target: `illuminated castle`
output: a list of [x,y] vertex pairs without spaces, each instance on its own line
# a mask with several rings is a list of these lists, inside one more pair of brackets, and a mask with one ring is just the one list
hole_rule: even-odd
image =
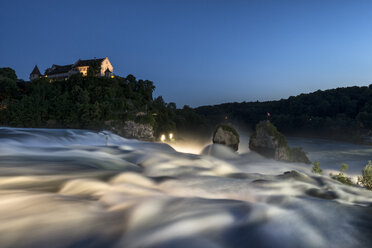
[[113,67],[108,58],[106,56],[105,58],[85,60],[80,60],[80,59],[73,64],[67,65],[57,65],[53,64],[51,68],[46,69],[45,76],[41,74],[37,66],[36,65],[30,75],[30,81],[34,80],[44,76],[52,80],[64,80],[70,77],[71,75],[80,73],[84,76],[86,76],[88,72],[89,67],[95,64],[99,67],[99,72],[97,76],[113,77]]

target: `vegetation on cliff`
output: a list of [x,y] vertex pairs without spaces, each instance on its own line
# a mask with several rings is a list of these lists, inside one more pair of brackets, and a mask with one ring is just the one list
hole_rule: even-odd
[[[340,170],[341,171],[337,174],[330,173],[329,176],[333,179],[338,181],[343,184],[350,186],[359,186],[357,185],[364,187],[365,189],[372,190],[372,161],[368,161],[368,163],[362,171],[362,175],[358,177],[357,181],[355,184],[352,179],[352,178],[347,176],[344,172],[348,169],[348,165],[344,163],[342,163]],[[312,170],[313,173],[322,174],[322,169],[321,169],[318,161],[315,161],[313,165]]]
[[358,182],[359,184],[367,189],[372,190],[372,162],[370,161],[368,161],[368,163],[362,171],[362,176],[358,177]]
[[277,130],[277,128],[269,121],[263,121],[256,124],[256,132],[252,134],[252,137],[255,137],[257,134],[257,130],[260,129],[265,133],[270,136],[274,138],[273,139],[277,141],[279,146],[282,147],[287,147],[288,145],[285,136]]
[[344,173],[348,168],[348,165],[344,163],[341,166],[340,172],[336,175],[332,175],[334,174],[330,173],[331,178],[338,181],[346,185],[350,185],[350,186],[354,185],[351,178],[346,176]]
[[322,174],[322,168],[321,170],[320,165],[318,161],[315,161],[313,164],[312,171],[313,173]]
[[93,72],[86,77],[75,75],[66,80],[52,82],[46,78],[42,78],[29,82],[19,81],[13,69],[8,68],[0,68],[0,125],[19,127],[47,127],[100,129],[105,127],[105,121],[112,120],[120,121],[133,120],[139,123],[150,124],[154,127],[155,135],[165,132],[192,128],[199,129],[203,124],[203,120],[190,108],[186,106],[182,109],[177,109],[175,103],[165,103],[161,96],[153,99],[154,83],[148,80],[137,80],[132,74],[125,77],[117,76],[113,78],[95,77]]

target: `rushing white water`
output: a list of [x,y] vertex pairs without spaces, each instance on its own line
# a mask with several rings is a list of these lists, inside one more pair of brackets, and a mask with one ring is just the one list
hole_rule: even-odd
[[[372,247],[372,192],[359,187],[345,186],[327,177],[311,174],[309,165],[283,163],[265,159],[255,153],[242,149],[239,155],[221,146],[211,146],[204,149],[201,155],[176,152],[173,148],[165,144],[143,142],[125,139],[108,132],[94,132],[82,130],[60,130],[0,128],[0,247],[204,247]],[[310,158],[320,160],[323,167],[330,170],[338,168],[337,164],[345,162],[350,164],[350,171],[357,173],[368,160],[370,148],[334,142],[296,139],[289,142],[304,147]]]

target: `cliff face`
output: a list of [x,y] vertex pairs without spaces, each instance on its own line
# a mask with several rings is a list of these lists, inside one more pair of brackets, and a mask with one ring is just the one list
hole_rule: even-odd
[[256,125],[256,131],[251,135],[249,143],[249,148],[254,151],[266,157],[275,159],[279,161],[294,162],[298,162],[311,163],[301,148],[289,148],[286,141],[285,136],[279,132],[273,124],[269,121],[262,121]]
[[145,124],[137,123],[133,121],[126,121],[122,122],[114,121],[106,121],[105,124],[107,129],[112,132],[123,137],[131,139],[136,139],[144,141],[153,141],[155,140],[153,127],[149,124]]
[[213,136],[213,143],[220,144],[227,146],[231,148],[235,151],[237,151],[239,147],[239,136],[237,132],[232,126],[226,125],[218,125],[216,129]]
[[275,127],[268,121],[261,121],[256,127],[256,132],[250,137],[249,146],[250,149],[257,152],[266,157],[272,158],[276,160],[280,160],[284,161],[288,160],[288,155],[286,152],[287,144],[283,135],[277,131]]

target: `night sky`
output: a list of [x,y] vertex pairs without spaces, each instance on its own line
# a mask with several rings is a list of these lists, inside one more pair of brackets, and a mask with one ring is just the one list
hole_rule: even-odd
[[274,1],[262,0],[252,1],[158,0],[138,1],[100,0],[73,1],[61,0],[18,0],[6,1],[0,0],[0,67],[10,67],[16,70],[18,77],[26,80],[36,63],[42,72],[53,64],[70,64],[79,59],[108,56],[114,67],[114,73],[121,76],[132,74],[138,78],[152,80],[156,87],[155,95],[162,95],[167,102],[176,102],[178,107],[185,105],[196,106],[238,101],[274,100],[321,89],[358,85],[372,84],[372,1],[312,0]]

